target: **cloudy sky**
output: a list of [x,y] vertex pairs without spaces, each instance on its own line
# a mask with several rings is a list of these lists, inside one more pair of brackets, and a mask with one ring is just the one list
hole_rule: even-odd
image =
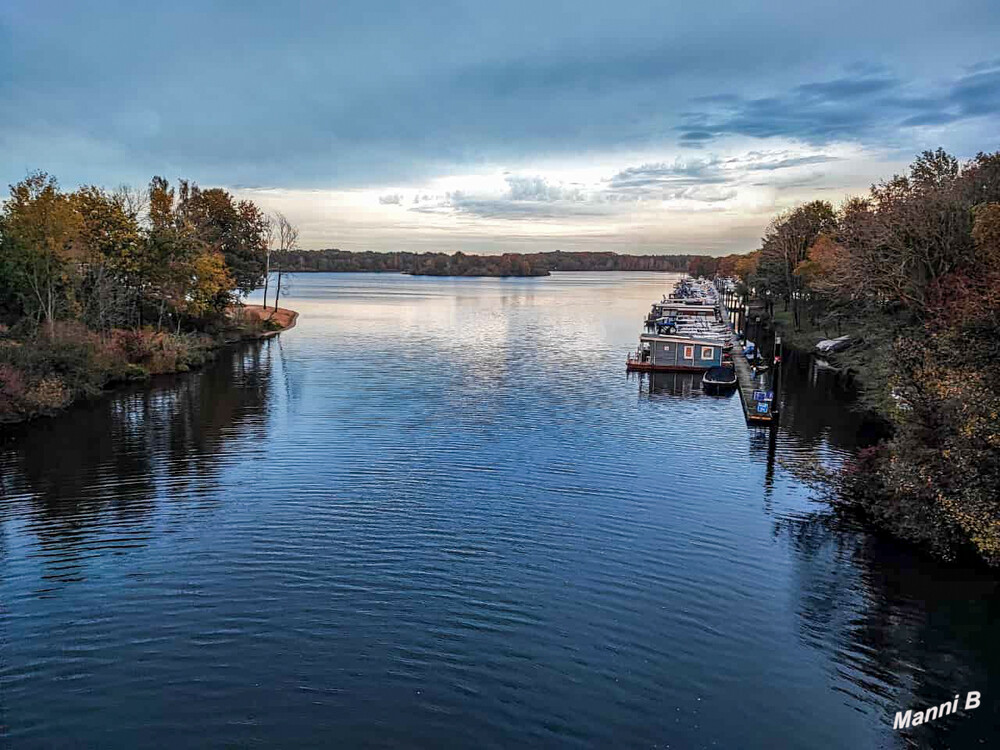
[[55,174],[65,186],[143,184],[154,174],[228,188],[296,221],[306,248],[484,250],[611,249],[626,252],[730,252],[752,250],[772,213],[809,197],[835,201],[903,168],[919,150],[940,146],[963,158],[1000,145],[1000,1],[842,0],[838,3],[780,0],[691,2],[674,0],[446,2],[143,2],[3,0],[0,4],[0,180],[10,184],[36,168]]

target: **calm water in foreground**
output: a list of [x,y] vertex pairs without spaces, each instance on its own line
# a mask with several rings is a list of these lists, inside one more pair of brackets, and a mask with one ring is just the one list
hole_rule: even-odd
[[[302,312],[298,327],[275,340],[226,353],[208,369],[106,398],[8,433],[0,449],[0,721],[5,742],[15,747],[266,746],[634,746],[688,748],[984,747],[997,740],[1000,652],[995,643],[1000,594],[990,576],[924,561],[865,533],[831,526],[805,484],[819,465],[835,465],[853,448],[858,422],[822,379],[790,378],[783,424],[775,439],[746,428],[737,397],[706,396],[692,376],[626,377],[623,362],[650,302],[669,289],[669,277],[652,274],[560,274],[544,279],[477,280],[322,274],[296,277],[286,305]],[[941,703],[971,689],[983,692],[983,708],[901,735],[890,727],[895,710]]]

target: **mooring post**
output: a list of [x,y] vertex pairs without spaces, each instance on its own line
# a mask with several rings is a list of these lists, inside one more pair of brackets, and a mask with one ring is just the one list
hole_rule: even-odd
[[779,404],[781,384],[782,360],[782,340],[780,334],[775,334],[774,355],[772,366],[774,369],[774,377],[772,403],[772,411],[774,414],[774,422],[776,423],[780,411]]

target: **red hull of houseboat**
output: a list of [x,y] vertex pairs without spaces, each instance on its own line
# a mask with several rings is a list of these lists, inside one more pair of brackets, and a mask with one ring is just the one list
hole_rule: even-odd
[[633,360],[627,360],[626,365],[627,371],[648,372],[704,372],[711,368],[708,367],[702,367],[678,365],[655,365],[648,362],[644,362]]

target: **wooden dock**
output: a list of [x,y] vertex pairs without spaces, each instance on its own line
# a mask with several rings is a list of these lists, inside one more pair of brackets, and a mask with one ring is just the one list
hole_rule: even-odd
[[[777,423],[777,405],[772,398],[760,400],[755,398],[755,394],[774,396],[767,377],[754,377],[752,368],[745,355],[737,337],[733,347],[731,355],[735,366],[738,382],[738,387],[744,412],[745,418],[749,426],[768,426]],[[720,311],[724,320],[729,323],[729,312],[724,304],[720,302]]]

